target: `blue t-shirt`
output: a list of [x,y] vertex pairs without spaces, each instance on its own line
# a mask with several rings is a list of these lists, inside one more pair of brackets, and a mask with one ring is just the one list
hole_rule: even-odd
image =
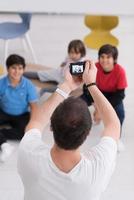
[[0,79],[0,109],[6,113],[12,115],[20,115],[26,112],[28,112],[29,108],[29,103],[32,102],[36,102],[38,99],[36,89],[34,85],[33,85],[31,81],[24,77],[23,76],[19,84],[15,87],[12,86],[8,76],[6,76]]

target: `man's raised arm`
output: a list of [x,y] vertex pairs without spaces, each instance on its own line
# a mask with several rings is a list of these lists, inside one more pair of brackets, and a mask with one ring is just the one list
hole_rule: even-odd
[[96,76],[97,70],[95,65],[93,61],[87,61],[83,76],[84,83],[86,84],[91,95],[94,100],[96,106],[99,111],[102,120],[104,125],[104,129],[102,135],[105,136],[109,136],[116,140],[118,140],[120,135],[120,125],[119,120],[113,108],[106,98],[104,96],[100,91],[95,84],[96,80]]
[[82,80],[78,77],[72,77],[69,71],[66,71],[65,77],[65,81],[61,84],[59,84],[58,89],[49,97],[47,101],[46,101],[41,105],[36,108],[36,110],[32,116],[26,128],[26,132],[27,131],[31,129],[36,128],[42,131],[43,129],[48,123],[52,114],[55,109],[59,104],[61,102],[66,98],[67,98],[71,91],[76,90],[74,89],[78,88],[81,83]]

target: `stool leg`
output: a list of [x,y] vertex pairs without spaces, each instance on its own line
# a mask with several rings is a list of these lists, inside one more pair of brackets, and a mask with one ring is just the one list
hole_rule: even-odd
[[23,36],[22,35],[21,40],[23,47],[25,53],[27,50],[27,44],[25,40],[25,37]]
[[25,35],[25,40],[27,44],[27,45],[31,51],[34,62],[37,63],[37,60],[32,46],[30,38],[27,32]]

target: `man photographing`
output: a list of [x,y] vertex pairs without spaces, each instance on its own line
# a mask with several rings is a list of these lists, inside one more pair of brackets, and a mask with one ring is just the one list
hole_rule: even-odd
[[[87,61],[85,69],[82,77],[83,81],[87,86],[101,115],[102,120],[105,128],[102,131],[102,137],[98,145],[92,148],[87,149],[86,153],[81,153],[79,148],[84,142],[91,128],[91,118],[86,104],[81,99],[72,97],[67,98],[68,94],[79,86],[80,82],[79,77],[80,76],[73,78],[69,72],[66,72],[66,77],[64,83],[60,84],[59,87],[53,95],[40,107],[38,109],[36,113],[31,119],[27,127],[25,135],[20,143],[18,159],[18,170],[24,185],[25,195],[25,200],[65,200],[75,200],[73,199],[81,200],[84,196],[84,200],[98,200],[108,183],[114,168],[117,151],[117,145],[116,143],[119,138],[120,132],[120,124],[117,116],[111,105],[95,85],[96,75],[97,69],[92,61]],[[50,149],[41,138],[41,133],[49,121],[50,120],[54,138],[54,144]]]

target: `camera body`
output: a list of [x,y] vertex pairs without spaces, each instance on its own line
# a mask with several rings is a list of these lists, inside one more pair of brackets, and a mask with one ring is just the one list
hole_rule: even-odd
[[79,75],[83,74],[85,68],[85,64],[86,62],[85,61],[83,62],[70,63],[70,67],[69,65],[70,69],[70,73],[73,75]]

